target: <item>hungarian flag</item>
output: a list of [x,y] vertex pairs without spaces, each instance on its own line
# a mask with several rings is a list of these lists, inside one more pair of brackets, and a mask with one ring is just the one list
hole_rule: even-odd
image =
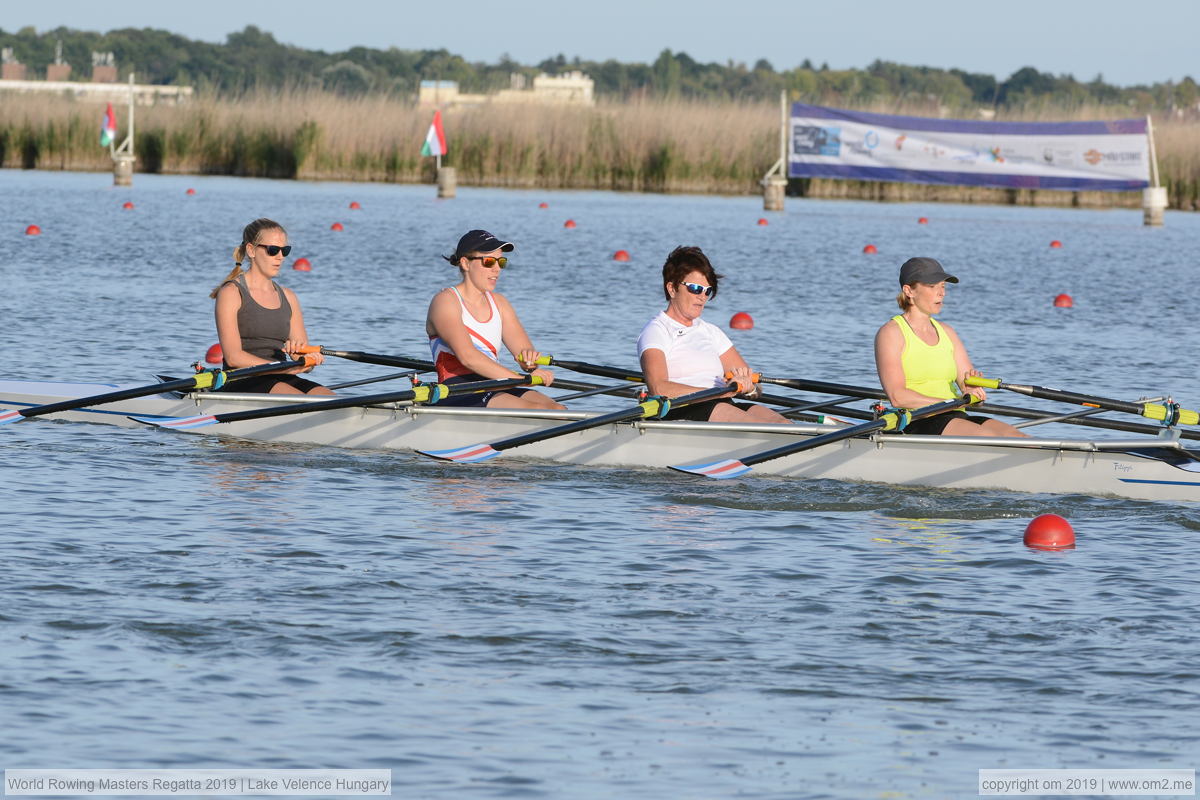
[[441,120],[441,115],[440,110],[435,112],[432,123],[424,141],[421,152],[421,156],[438,156],[445,155],[447,151],[446,142]]
[[117,131],[117,125],[112,105],[108,102],[101,130],[100,141],[101,146],[111,145],[115,138]]

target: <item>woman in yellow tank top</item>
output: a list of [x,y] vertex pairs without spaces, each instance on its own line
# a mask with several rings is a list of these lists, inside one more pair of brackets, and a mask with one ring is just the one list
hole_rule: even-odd
[[[939,262],[932,258],[919,257],[906,260],[900,271],[900,291],[896,301],[902,311],[882,326],[875,336],[875,361],[882,385],[893,407],[915,409],[970,393],[986,399],[983,388],[965,386],[965,378],[981,374],[972,365],[964,345],[952,328],[933,319],[942,309],[946,283],[958,283],[958,279],[946,273]],[[1021,437],[1026,435],[1010,425],[988,417],[968,414],[960,410],[912,421],[905,430],[906,434]]]

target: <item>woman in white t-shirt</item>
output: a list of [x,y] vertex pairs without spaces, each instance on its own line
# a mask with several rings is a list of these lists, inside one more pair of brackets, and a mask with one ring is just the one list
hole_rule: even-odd
[[744,423],[785,423],[790,421],[765,406],[729,399],[734,395],[756,397],[760,392],[746,363],[721,329],[700,319],[708,300],[716,295],[720,277],[699,247],[678,247],[670,253],[663,267],[663,287],[668,306],[645,326],[638,339],[638,352],[647,387],[652,394],[674,397],[727,383],[726,373],[739,383],[739,390],[725,397],[670,410],[665,419]]

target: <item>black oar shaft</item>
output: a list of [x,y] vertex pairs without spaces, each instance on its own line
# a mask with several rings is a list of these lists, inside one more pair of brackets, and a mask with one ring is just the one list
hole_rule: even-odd
[[[176,391],[187,391],[198,387],[205,388],[213,382],[216,373],[205,371],[191,376],[166,382],[122,390],[81,398],[75,398],[25,409],[18,412],[22,417],[33,417],[80,408],[102,405],[150,395]],[[225,381],[234,381],[255,375],[279,371],[305,365],[305,360],[277,362],[239,369],[225,373]]]
[[1038,398],[1081,405],[1090,405],[1109,410],[1140,415],[1145,411],[1145,404],[1099,397],[1045,387],[998,382],[1000,388]]
[[[897,424],[894,417],[897,412],[892,412],[876,420],[836,431],[820,435],[741,458],[741,463],[748,466],[764,462],[879,430],[890,429]],[[970,402],[973,397],[966,396],[956,399],[924,407],[910,412],[910,419],[915,420],[958,409]]]
[[[370,395],[339,397],[335,399],[305,403],[297,403],[260,409],[221,413],[213,415],[217,422],[231,422],[315,412],[372,405],[380,405],[414,399],[419,394],[418,389],[414,388]],[[507,379],[458,384],[447,387],[450,395],[463,394],[490,391],[528,384],[528,379],[524,378]]]
[[[635,407],[581,420],[544,430],[516,436],[489,444],[492,449],[501,451],[544,440],[613,423],[645,417],[653,412],[650,408],[655,401],[650,400]],[[724,395],[730,392],[733,386],[723,386],[699,391],[671,399],[670,408],[683,407]]]

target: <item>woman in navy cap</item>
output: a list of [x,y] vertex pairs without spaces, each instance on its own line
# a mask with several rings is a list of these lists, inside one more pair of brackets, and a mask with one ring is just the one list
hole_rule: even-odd
[[[970,394],[986,399],[983,388],[966,386],[965,378],[981,374],[973,366],[962,341],[952,328],[933,319],[943,308],[946,283],[959,283],[958,278],[945,272],[938,260],[926,257],[916,257],[904,262],[899,273],[900,291],[896,299],[902,313],[895,316],[880,328],[875,337],[875,360],[882,386],[893,407],[915,409]],[[956,410],[911,422],[905,429],[906,434],[1020,437],[1026,434],[1001,421]]]
[[[501,240],[484,230],[472,230],[461,237],[453,254],[443,258],[460,269],[461,282],[437,293],[430,303],[426,325],[439,382],[449,385],[466,382],[521,377],[499,363],[499,350],[502,345],[512,354],[523,371],[541,377],[544,385],[549,386],[553,380],[553,372],[535,365],[540,353],[536,350],[508,300],[493,289],[508,260],[503,254],[514,250],[514,244]],[[512,408],[561,409],[566,407],[533,389],[517,388],[503,391],[455,396],[442,401],[439,405]]]

